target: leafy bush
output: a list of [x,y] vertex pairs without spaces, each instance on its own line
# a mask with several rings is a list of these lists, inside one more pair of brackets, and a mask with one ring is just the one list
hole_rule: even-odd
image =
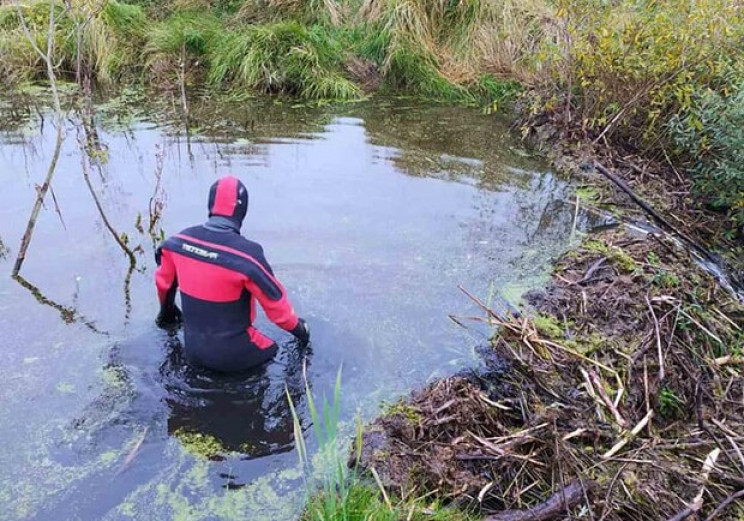
[[710,89],[693,94],[689,107],[685,112],[672,116],[668,126],[674,138],[679,156],[686,159],[696,188],[707,197],[713,206],[729,212],[731,216],[740,226],[744,224],[744,81],[728,96]]
[[573,95],[578,112],[579,124],[590,133],[611,135],[640,147],[664,138],[669,115],[686,112],[691,106],[694,93],[704,88],[727,89],[736,70],[742,71],[740,57],[744,47],[744,10],[732,0],[697,0],[693,2],[681,2],[677,0],[624,0],[617,2],[589,0],[559,0],[559,13],[566,30],[564,42],[567,62],[553,71],[560,77],[559,90]]

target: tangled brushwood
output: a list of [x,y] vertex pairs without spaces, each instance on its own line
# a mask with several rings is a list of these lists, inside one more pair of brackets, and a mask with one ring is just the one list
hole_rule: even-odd
[[434,492],[462,505],[479,508],[493,520],[584,519],[622,520],[741,519],[744,508],[744,406],[743,307],[671,241],[652,235],[634,235],[616,230],[587,239],[581,248],[560,260],[548,289],[526,296],[536,311],[533,318],[501,316],[481,303],[485,320],[497,327],[481,370],[438,381],[393,407],[365,432],[361,466],[374,469],[388,489],[402,495]]

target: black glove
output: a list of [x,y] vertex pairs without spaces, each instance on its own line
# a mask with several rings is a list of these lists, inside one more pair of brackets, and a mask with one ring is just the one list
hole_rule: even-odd
[[156,320],[157,326],[164,329],[168,329],[176,327],[182,323],[182,311],[174,304],[170,305],[162,306]]
[[305,320],[300,317],[296,326],[290,332],[299,342],[303,346],[308,344],[310,339],[310,333],[309,328]]

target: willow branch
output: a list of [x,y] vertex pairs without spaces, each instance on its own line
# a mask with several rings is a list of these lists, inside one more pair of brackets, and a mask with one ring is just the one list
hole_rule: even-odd
[[53,96],[55,124],[57,131],[55,147],[43,184],[38,188],[37,197],[34,204],[23,236],[12,272],[12,276],[17,276],[23,264],[35,227],[39,213],[47,193],[49,191],[59,157],[63,140],[62,117],[62,112],[52,58],[54,49],[54,36],[55,20],[54,16],[55,0],[50,0],[50,12],[46,56],[39,48],[29,30],[19,4],[17,0],[15,3],[24,33],[30,44],[41,57],[46,64],[47,73]]

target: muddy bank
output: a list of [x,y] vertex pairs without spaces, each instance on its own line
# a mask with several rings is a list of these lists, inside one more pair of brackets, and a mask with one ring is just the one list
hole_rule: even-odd
[[742,519],[744,506],[736,500],[744,486],[744,385],[742,378],[744,308],[674,242],[652,235],[615,229],[588,237],[579,248],[561,257],[545,290],[526,295],[529,318],[502,316],[483,305],[483,319],[494,325],[496,333],[485,352],[483,368],[435,382],[393,406],[365,431],[362,468],[374,468],[387,488],[400,495],[431,493],[488,515],[497,512],[493,519],[571,519],[575,517],[611,520],[636,519]]
[[[557,120],[558,114],[529,116],[522,121],[524,134],[534,146],[545,152],[556,169],[566,173],[583,185],[578,194],[581,206],[603,213],[609,213],[627,220],[649,221],[669,232],[682,235],[711,253],[714,262],[728,272],[733,282],[744,288],[744,229],[723,210],[715,208],[710,198],[695,190],[691,175],[679,166],[664,148],[641,150],[617,142],[593,143],[576,129],[566,130]],[[665,222],[661,222],[645,211],[625,192],[596,168],[597,163],[603,165],[641,199],[660,215]]]

